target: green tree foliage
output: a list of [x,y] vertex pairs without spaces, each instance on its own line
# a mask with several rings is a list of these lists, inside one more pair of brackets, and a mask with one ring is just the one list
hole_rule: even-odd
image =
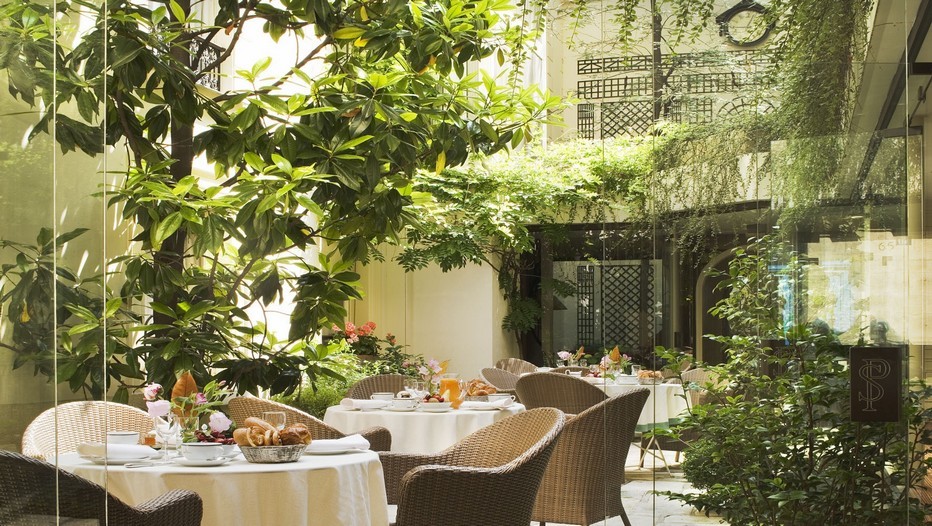
[[[515,7],[506,0],[467,2],[460,0],[402,1],[398,0],[304,1],[221,0],[215,20],[197,21],[188,0],[171,0],[153,9],[148,4],[119,0],[99,5],[85,2],[39,3],[15,0],[0,7],[0,66],[7,74],[9,92],[25,102],[45,106],[32,135],[53,131],[63,152],[78,150],[96,156],[110,147],[125,148],[129,166],[121,186],[109,189],[109,206],[120,212],[135,243],[133,250],[109,263],[125,275],[123,287],[106,301],[126,308],[146,302],[153,312],[132,325],[139,343],[108,348],[108,359],[125,364],[142,360],[146,379],[170,386],[179,370],[192,370],[200,383],[211,377],[227,380],[240,391],[262,387],[285,393],[299,384],[301,368],[313,372],[330,351],[309,342],[320,328],[343,320],[345,300],[361,297],[351,263],[368,258],[373,244],[393,240],[416,219],[411,211],[413,175],[422,167],[437,172],[463,163],[472,152],[494,153],[533,135],[533,130],[561,101],[533,88],[507,87],[491,76],[467,71],[467,66],[489,57],[519,57],[528,37],[521,22],[502,17]],[[311,47],[278,77],[270,75],[271,57],[237,73],[251,87],[215,93],[196,84],[208,71],[192,70],[209,42],[224,32],[230,40],[218,63],[234,54],[245,27],[260,21],[269,44],[293,37]],[[246,312],[284,302],[294,305],[288,337],[271,334],[263,320],[255,321]],[[76,315],[43,318],[49,331],[93,322]],[[191,170],[194,157],[201,155],[214,166],[216,179],[204,180]],[[92,20],[91,29],[75,40],[69,20]],[[107,378],[97,375],[77,383],[100,394]],[[69,359],[74,349],[48,349],[43,359]],[[28,269],[20,264],[18,289],[30,286]],[[308,262],[303,254],[316,246],[326,255]],[[77,108],[79,119],[56,110],[67,104]],[[124,395],[131,379],[113,374]],[[323,74],[310,75],[308,64],[322,65]],[[40,309],[35,302],[20,308]],[[104,308],[88,311],[100,317]]]

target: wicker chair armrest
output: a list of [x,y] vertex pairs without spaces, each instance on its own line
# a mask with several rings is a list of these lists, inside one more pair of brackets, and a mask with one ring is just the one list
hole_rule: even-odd
[[200,526],[203,512],[202,500],[195,492],[187,490],[172,490],[139,505],[134,508],[145,516],[148,524],[167,526]]
[[502,467],[484,468],[438,465],[424,465],[413,469],[404,476],[400,485],[400,497],[396,526],[425,526],[441,524],[494,524],[498,526],[524,525],[530,522],[530,510],[539,485],[528,483],[523,472]]
[[417,467],[423,465],[438,463],[437,455],[431,454],[417,454],[380,452],[379,455],[382,465],[388,501],[390,505],[399,503],[401,480],[408,472]]
[[384,427],[376,426],[360,430],[358,433],[368,440],[372,451],[381,452],[386,452],[391,450],[392,437],[390,431]]

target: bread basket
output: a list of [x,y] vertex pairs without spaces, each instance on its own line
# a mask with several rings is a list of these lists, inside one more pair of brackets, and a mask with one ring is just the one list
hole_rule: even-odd
[[239,446],[247,462],[256,463],[285,463],[298,461],[304,453],[307,447],[304,443],[295,445],[277,446],[261,446],[257,447],[243,446]]

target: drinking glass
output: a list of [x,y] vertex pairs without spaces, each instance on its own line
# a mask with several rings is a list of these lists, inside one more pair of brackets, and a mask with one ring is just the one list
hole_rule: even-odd
[[599,365],[594,364],[589,366],[590,375],[595,377],[598,373],[600,368]]
[[162,444],[162,453],[160,462],[166,463],[170,462],[169,457],[169,449],[174,442],[180,431],[180,425],[175,415],[170,414],[162,417],[153,417],[153,421],[156,434],[161,438]]
[[273,411],[275,412],[262,412],[262,419],[270,424],[279,430],[283,430],[285,426],[286,418],[286,412]]
[[410,393],[412,397],[419,398],[423,398],[426,394],[426,385],[425,381],[420,379],[411,378],[406,380],[404,386],[406,391]]

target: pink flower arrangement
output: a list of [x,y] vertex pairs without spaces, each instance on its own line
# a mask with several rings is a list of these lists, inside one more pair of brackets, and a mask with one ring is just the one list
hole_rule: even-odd
[[373,321],[368,321],[361,325],[356,325],[351,322],[346,322],[342,328],[335,324],[330,328],[333,332],[333,339],[337,341],[342,340],[346,342],[350,349],[354,354],[365,355],[378,355],[380,348],[379,344],[380,340],[375,334],[376,325]]
[[442,374],[444,369],[442,364],[434,358],[428,360],[425,364],[418,366],[418,373],[424,380],[427,384],[439,384],[440,375]]
[[[224,388],[225,382],[211,381],[200,391],[188,396],[178,396],[171,400],[159,399],[164,390],[160,384],[154,383],[147,385],[143,388],[143,394],[147,407],[149,416],[155,419],[165,419],[173,413],[190,417],[191,428],[181,431],[185,442],[200,440],[200,436],[206,436],[204,432],[209,429],[211,433],[221,434],[231,432],[233,422],[224,414],[216,409],[223,404],[226,397],[231,394],[230,390]],[[208,417],[208,423],[202,425],[200,420],[202,416]]]

